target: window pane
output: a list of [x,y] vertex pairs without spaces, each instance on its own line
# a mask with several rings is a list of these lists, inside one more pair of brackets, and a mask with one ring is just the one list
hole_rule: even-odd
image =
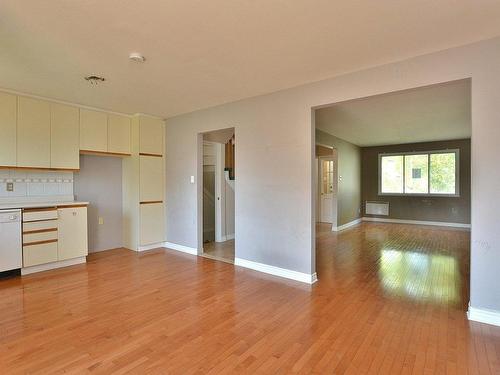
[[423,155],[405,155],[405,193],[410,194],[428,194],[428,154]]
[[456,192],[455,184],[456,170],[456,153],[446,153],[430,154],[430,167],[431,171],[430,182],[430,191],[434,194],[455,194]]
[[381,193],[403,193],[403,155],[399,155],[395,156],[381,156]]

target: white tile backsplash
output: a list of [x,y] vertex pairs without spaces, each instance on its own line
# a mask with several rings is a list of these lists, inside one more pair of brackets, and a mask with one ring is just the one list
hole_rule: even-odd
[[[42,171],[27,171],[10,169],[0,169],[0,197],[2,201],[9,200],[16,201],[26,199],[36,199],[39,197],[45,200],[49,200],[64,196],[73,196],[73,173],[66,171],[57,172],[51,171],[44,172]],[[8,192],[6,186],[7,182],[14,182],[14,192]]]

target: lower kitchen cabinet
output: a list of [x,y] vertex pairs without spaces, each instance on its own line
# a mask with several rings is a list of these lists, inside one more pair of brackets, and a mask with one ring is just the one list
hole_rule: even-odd
[[70,207],[66,208],[58,208],[58,261],[81,257],[88,255],[87,219],[87,207]]
[[33,242],[35,243],[27,244],[23,245],[23,267],[29,267],[42,264],[54,262],[58,261],[58,245],[57,240],[52,240],[51,242],[39,243]]

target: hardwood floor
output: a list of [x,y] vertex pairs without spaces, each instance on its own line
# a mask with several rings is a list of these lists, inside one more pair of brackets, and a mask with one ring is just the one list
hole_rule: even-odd
[[318,282],[311,286],[263,274],[221,262],[162,249],[139,253],[120,249],[90,255],[88,264],[12,279],[0,281],[0,373],[5,374],[31,373],[36,374],[84,373],[107,374],[291,374],[500,374],[500,328],[467,321],[465,314],[468,299],[469,233],[465,231],[406,225],[364,223],[337,234],[330,232],[328,226],[319,226],[317,240]]

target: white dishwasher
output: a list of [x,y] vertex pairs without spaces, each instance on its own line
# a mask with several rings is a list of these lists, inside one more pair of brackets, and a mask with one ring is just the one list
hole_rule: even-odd
[[0,210],[0,272],[8,271],[22,268],[22,245],[21,222],[21,210],[18,209]]

